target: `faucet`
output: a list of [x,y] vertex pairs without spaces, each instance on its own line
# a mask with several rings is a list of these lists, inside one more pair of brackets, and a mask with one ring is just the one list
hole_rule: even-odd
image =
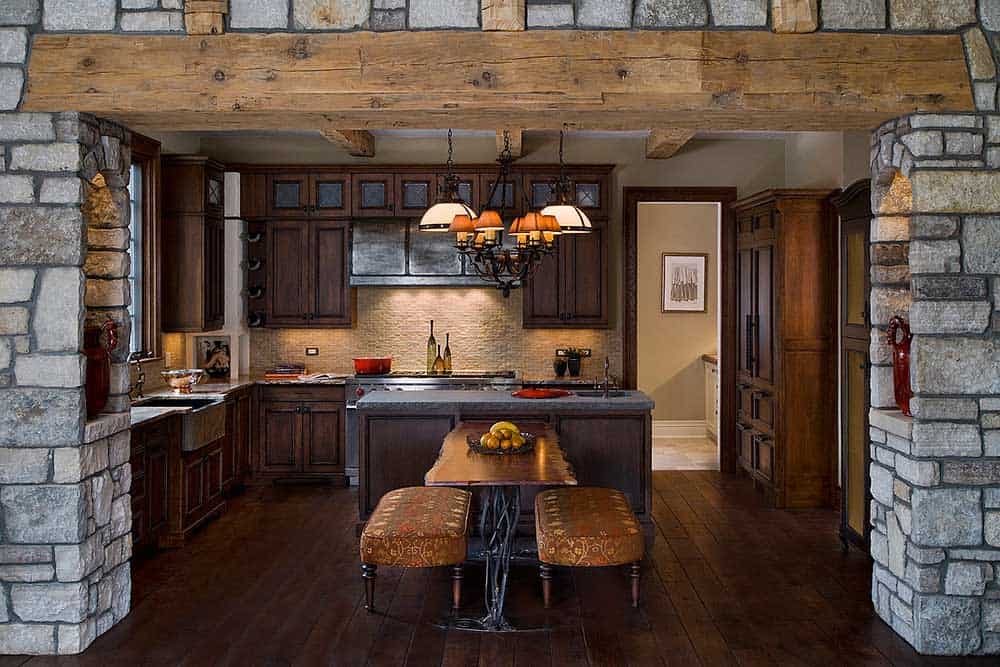
[[606,356],[604,363],[604,378],[602,383],[596,388],[603,388],[604,398],[608,398],[611,388],[617,386],[617,384],[610,372],[610,359]]
[[135,400],[144,398],[143,391],[145,380],[145,372],[143,367],[141,361],[151,356],[150,352],[143,350],[139,350],[131,353],[128,358],[128,364],[136,366],[136,379],[134,383],[130,382],[129,391],[129,397],[132,398],[133,391],[136,392]]

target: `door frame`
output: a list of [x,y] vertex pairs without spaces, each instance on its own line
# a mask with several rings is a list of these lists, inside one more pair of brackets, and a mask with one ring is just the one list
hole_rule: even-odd
[[693,202],[716,203],[720,205],[720,246],[719,277],[721,289],[720,314],[720,414],[718,435],[720,470],[725,473],[736,473],[739,469],[737,456],[739,444],[734,437],[737,403],[736,381],[737,371],[736,366],[738,339],[736,326],[737,304],[735,263],[737,231],[731,205],[737,198],[737,187],[624,187],[623,192],[623,305],[623,383],[626,388],[635,389],[637,382],[637,213],[639,203],[672,202]]

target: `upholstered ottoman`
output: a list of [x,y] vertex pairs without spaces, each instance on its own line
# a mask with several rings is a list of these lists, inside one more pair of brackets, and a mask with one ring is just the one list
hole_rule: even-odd
[[551,566],[596,567],[630,564],[633,607],[638,606],[639,590],[640,562],[644,554],[644,538],[639,524],[624,494],[614,489],[591,487],[573,487],[547,490],[537,495],[535,501],[536,536],[545,608],[550,607],[551,587]]
[[453,606],[457,609],[460,605],[462,566],[466,558],[468,523],[472,495],[465,490],[445,487],[408,487],[391,491],[382,497],[363,530],[360,542],[360,560],[366,591],[366,610],[373,611],[374,587],[378,565],[419,568],[452,565],[453,569]]

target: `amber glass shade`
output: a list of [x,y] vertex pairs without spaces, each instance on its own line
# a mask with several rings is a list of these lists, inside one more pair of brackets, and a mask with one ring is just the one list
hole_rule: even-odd
[[476,231],[503,231],[504,228],[503,223],[498,213],[492,210],[486,210],[479,217],[474,220]]

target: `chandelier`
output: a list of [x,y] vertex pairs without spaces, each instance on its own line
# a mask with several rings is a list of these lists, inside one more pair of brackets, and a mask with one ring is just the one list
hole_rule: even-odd
[[465,215],[473,218],[477,217],[475,211],[461,200],[459,193],[459,177],[454,173],[453,150],[453,131],[448,129],[448,149],[447,168],[442,187],[439,191],[435,204],[425,212],[419,223],[419,231],[447,232],[455,215]]
[[[503,246],[507,186],[514,187],[511,178],[511,167],[514,161],[511,151],[509,132],[503,131],[504,146],[498,158],[499,173],[485,201],[492,202],[499,189],[500,194],[498,210],[486,210],[477,216],[471,209],[455,213],[444,229],[438,219],[420,225],[420,229],[426,231],[447,231],[455,234],[455,248],[479,278],[495,285],[507,298],[513,289],[521,288],[545,258],[556,251],[556,238],[564,233],[589,233],[590,221],[570,200],[572,187],[565,175],[563,160],[563,136],[560,132],[560,177],[553,189],[558,203],[539,212],[530,211],[530,203],[525,196],[527,214],[513,220],[507,232],[515,241],[511,246]],[[426,220],[439,204],[424,214]],[[451,154],[451,134],[449,130],[449,157]]]

